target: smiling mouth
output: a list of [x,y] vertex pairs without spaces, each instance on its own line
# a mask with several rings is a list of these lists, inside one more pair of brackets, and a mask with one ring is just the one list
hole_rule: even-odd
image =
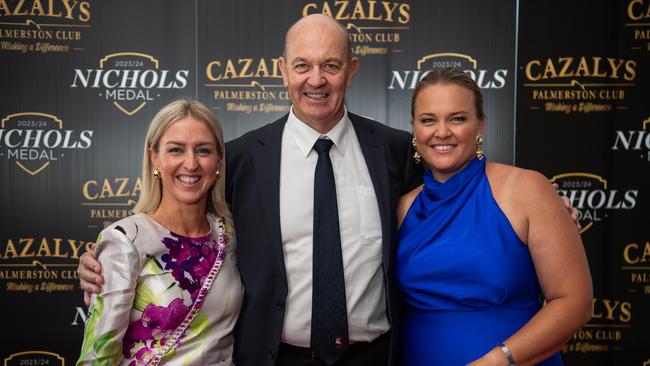
[[436,151],[443,152],[449,151],[455,147],[455,145],[435,145],[431,147]]
[[322,100],[328,97],[329,94],[325,93],[304,93],[304,95],[310,99],[317,100]]
[[200,180],[202,178],[199,176],[188,176],[182,175],[177,177],[178,180],[185,184],[194,184]]

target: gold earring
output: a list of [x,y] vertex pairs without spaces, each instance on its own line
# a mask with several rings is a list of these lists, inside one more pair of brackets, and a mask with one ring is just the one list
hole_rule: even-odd
[[414,151],[412,158],[413,158],[416,164],[420,164],[421,160],[421,156],[417,150],[416,143],[416,139],[413,135],[412,140],[412,144]]
[[154,178],[156,179],[160,179],[161,177],[160,172],[156,169],[154,169],[153,174]]
[[220,176],[220,172],[218,169],[215,174],[217,180],[219,180]]
[[484,156],[484,153],[482,149],[483,139],[482,133],[481,135],[480,133],[476,135],[476,156],[478,159],[479,160],[483,160]]

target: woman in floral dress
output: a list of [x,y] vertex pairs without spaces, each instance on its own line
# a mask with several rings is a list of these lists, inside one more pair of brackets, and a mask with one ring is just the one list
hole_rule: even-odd
[[96,252],[105,280],[100,293],[92,297],[80,358],[76,365],[232,365],[233,341],[232,332],[242,304],[243,290],[236,265],[234,232],[229,212],[224,200],[224,148],[221,128],[215,116],[204,106],[196,101],[178,100],[164,107],[154,118],[149,127],[144,148],[142,193],[132,216],[116,222],[99,233]]

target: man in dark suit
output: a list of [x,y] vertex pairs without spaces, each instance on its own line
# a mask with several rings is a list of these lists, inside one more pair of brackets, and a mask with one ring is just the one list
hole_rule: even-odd
[[[287,33],[280,67],[292,104],[291,113],[270,124],[248,133],[226,144],[227,200],[230,204],[237,232],[238,264],[245,290],[245,299],[235,332],[235,364],[240,365],[388,365],[395,350],[400,303],[393,279],[393,259],[396,243],[396,205],[398,198],[421,182],[421,168],[413,163],[410,134],[345,111],[345,95],[358,68],[358,60],[353,57],[347,30],[331,17],[319,14],[305,17],[294,24]],[[82,289],[98,293],[98,277],[91,268],[100,268],[90,255],[83,255],[79,267]]]
[[349,339],[337,361],[336,365],[388,365],[390,345],[394,343],[399,315],[399,302],[392,276],[396,237],[395,207],[398,198],[421,182],[421,171],[411,161],[410,134],[347,112],[344,105],[346,88],[350,87],[359,62],[352,57],[347,31],[331,17],[313,14],[298,21],[288,31],[280,67],[292,104],[291,112],[278,120],[227,143],[227,200],[231,205],[238,238],[238,264],[246,291],[244,303],[236,330],[235,361],[237,365],[318,365],[334,362],[322,359],[311,341],[312,292],[318,290],[312,279],[314,228],[314,170],[319,155],[311,148],[316,140],[325,138],[333,142],[330,154],[336,185],[349,335]]

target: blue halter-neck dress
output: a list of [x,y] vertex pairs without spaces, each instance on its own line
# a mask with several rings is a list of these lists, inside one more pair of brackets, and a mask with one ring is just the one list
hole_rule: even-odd
[[[409,366],[430,365],[443,366],[464,365],[479,358],[520,329],[542,306],[542,296],[528,248],[517,236],[507,218],[494,200],[485,171],[485,160],[473,159],[464,169],[443,183],[436,182],[431,173],[425,174],[423,190],[415,199],[400,228],[396,262],[396,278],[406,305],[403,327],[403,364]],[[539,365],[563,365],[559,353]]]

